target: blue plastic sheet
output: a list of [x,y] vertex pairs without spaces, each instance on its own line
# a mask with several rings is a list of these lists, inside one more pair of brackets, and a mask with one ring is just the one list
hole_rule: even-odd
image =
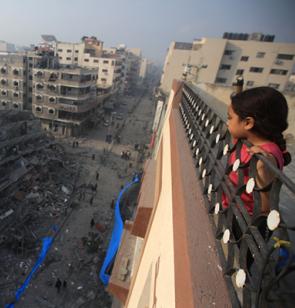
[[123,189],[120,192],[115,205],[114,226],[111,238],[105,258],[99,274],[99,276],[104,285],[108,285],[110,277],[111,276],[106,273],[106,270],[112,262],[116,254],[120,244],[121,238],[123,231],[123,222],[121,217],[120,208],[120,201],[124,193],[135,183],[139,182],[139,178],[137,175],[133,177],[132,182],[127,183]]
[[42,241],[42,248],[38,258],[34,266],[29,274],[26,279],[22,286],[16,291],[15,298],[14,302],[9,304],[4,307],[8,308],[14,308],[14,305],[20,298],[29,284],[35,273],[38,269],[41,264],[44,260],[46,256],[49,249],[53,242],[53,237],[44,237]]

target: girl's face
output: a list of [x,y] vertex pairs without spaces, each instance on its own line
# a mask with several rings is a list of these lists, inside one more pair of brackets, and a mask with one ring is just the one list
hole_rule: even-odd
[[231,104],[230,104],[228,108],[227,116],[228,115],[227,125],[230,133],[234,139],[245,138],[246,138],[247,129],[245,129],[245,125],[244,121],[239,118],[239,117],[234,111]]

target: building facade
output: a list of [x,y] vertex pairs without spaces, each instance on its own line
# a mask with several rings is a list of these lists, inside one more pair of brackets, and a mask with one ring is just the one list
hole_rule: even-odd
[[98,100],[96,94],[96,90],[97,70],[84,69],[80,68],[72,69],[65,68],[55,69],[39,69],[37,68],[33,70],[33,86],[34,92],[32,110],[34,115],[41,119],[42,127],[45,130],[50,131],[58,135],[71,136],[79,134],[82,130],[90,125],[96,113],[102,99]]
[[27,64],[27,60],[26,56],[22,55],[12,54],[4,54],[0,56],[0,109],[10,109],[21,110],[26,109],[27,85],[26,72]]
[[111,48],[103,49],[103,42],[98,40],[94,37],[83,37],[81,43],[72,43],[58,42],[56,45],[56,54],[59,58],[59,62],[62,66],[71,67],[75,66],[89,68],[96,68],[98,76],[97,81],[97,85],[99,93],[115,93],[118,91],[123,90],[124,80],[124,74],[123,76],[124,69],[123,65],[125,57],[124,57],[116,52],[116,48]]
[[193,80],[199,82],[223,85],[228,86],[232,85],[238,75],[242,75],[245,81],[245,86],[249,88],[263,85],[273,87],[281,91],[285,91],[289,77],[292,73],[292,69],[295,62],[295,43],[279,43],[261,40],[262,35],[249,35],[245,38],[237,36],[236,37],[228,35],[232,39],[224,38],[204,38],[200,40],[196,40],[191,43],[173,42],[171,43],[166,57],[161,80],[161,89],[166,93],[168,93],[174,78],[179,79]]

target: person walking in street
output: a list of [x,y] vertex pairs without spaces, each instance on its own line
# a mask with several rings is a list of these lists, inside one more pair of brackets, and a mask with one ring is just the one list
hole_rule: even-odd
[[99,173],[100,172],[96,171],[96,180],[100,179],[99,178]]
[[56,282],[55,286],[57,290],[57,293],[60,293],[60,291],[62,284],[61,280],[58,278]]
[[95,224],[94,218],[92,218],[90,222],[90,227],[93,228]]

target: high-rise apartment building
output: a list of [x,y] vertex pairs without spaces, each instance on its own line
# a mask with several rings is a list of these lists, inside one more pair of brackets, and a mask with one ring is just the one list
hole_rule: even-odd
[[5,53],[0,55],[0,109],[30,110],[32,109],[33,91],[33,68],[44,68],[55,63],[57,66],[57,59],[53,57],[53,53],[46,51],[36,50],[22,53]]
[[273,87],[281,91],[285,90],[290,75],[295,61],[295,43],[281,43],[273,42],[273,37],[255,33],[251,35],[244,36],[231,34],[227,34],[224,38],[205,38],[191,42],[193,43],[173,42],[171,43],[166,57],[161,82],[161,87],[164,92],[168,93],[171,87],[173,79],[180,79],[193,80],[199,82],[230,86],[235,80],[237,75],[242,75],[245,81],[245,85],[247,88],[264,85]]
[[103,42],[98,40],[94,37],[83,37],[81,43],[72,43],[58,42],[56,45],[56,53],[59,59],[60,64],[67,67],[76,66],[90,68],[96,68],[98,73],[97,84],[100,93],[114,93],[123,89],[124,71],[124,63],[125,59],[124,55],[117,53],[116,48],[111,48],[103,49]]
[[27,84],[26,75],[27,58],[23,55],[9,54],[0,55],[0,109],[10,109],[21,110],[26,109]]
[[42,128],[55,134],[69,136],[78,134],[93,121],[102,98],[96,96],[96,89],[97,71],[94,69],[73,68],[45,69],[35,68],[33,71],[33,87],[34,91],[32,111],[35,116],[41,119]]

